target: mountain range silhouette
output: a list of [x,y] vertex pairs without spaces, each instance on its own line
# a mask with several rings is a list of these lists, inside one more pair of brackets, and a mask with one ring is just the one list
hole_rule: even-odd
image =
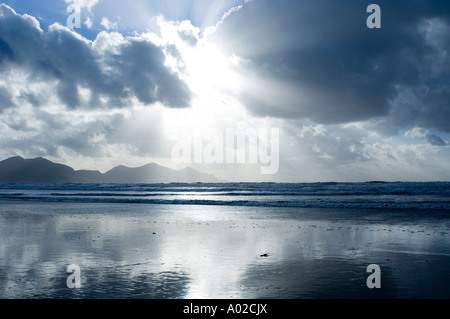
[[179,170],[175,170],[153,163],[138,167],[133,168],[120,165],[104,173],[97,170],[75,170],[69,166],[52,162],[44,158],[40,157],[32,159],[25,159],[19,156],[6,159],[0,162],[0,183],[173,183],[178,182],[182,183],[205,182],[222,182],[212,175],[201,172],[191,168],[186,168]]

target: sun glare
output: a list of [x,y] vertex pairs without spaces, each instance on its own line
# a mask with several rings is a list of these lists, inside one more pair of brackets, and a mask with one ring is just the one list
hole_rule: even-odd
[[[159,22],[162,38],[168,39],[167,47],[174,44],[178,51],[174,54],[169,54],[167,59],[166,64],[186,82],[192,93],[192,103],[188,110],[169,110],[165,111],[168,132],[179,132],[188,132],[200,135],[202,131],[232,124],[236,125],[238,121],[242,119],[245,112],[242,107],[237,101],[237,97],[242,86],[242,77],[238,71],[239,60],[233,56],[229,57],[223,54],[215,45],[199,35],[200,30],[192,25],[189,21],[177,22],[167,22],[161,17]],[[189,35],[191,41],[182,38],[180,34]]]
[[201,40],[199,44],[189,52],[186,55],[186,62],[189,74],[189,82],[193,91],[198,94],[202,94],[211,90],[221,90],[231,92],[236,92],[240,86],[240,80],[238,74],[234,69],[235,63],[234,59],[226,57],[220,52],[218,48],[213,45],[208,43],[204,40]]
[[176,71],[183,69],[180,75],[187,82],[194,94],[198,95],[202,95],[212,90],[234,91],[239,88],[240,83],[237,68],[238,60],[235,56],[227,57],[221,52],[218,47],[200,35],[200,29],[192,25],[189,21],[175,22],[169,22],[160,17],[158,22],[160,26],[161,33],[161,37],[167,40],[167,45],[175,45],[180,55],[176,57],[169,55],[166,64]]

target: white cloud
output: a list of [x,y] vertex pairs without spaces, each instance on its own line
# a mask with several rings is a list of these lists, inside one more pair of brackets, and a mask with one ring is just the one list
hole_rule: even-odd
[[69,5],[71,5],[72,4],[81,9],[86,9],[90,12],[91,12],[93,7],[100,2],[98,1],[100,0],[63,0]]
[[[181,80],[180,76],[165,66],[165,54],[163,49],[151,41],[144,35],[140,35],[120,38],[116,33],[110,36],[103,35],[98,38],[102,45],[96,46],[96,40],[90,41],[65,27],[56,23],[50,26],[45,33],[34,20],[17,14],[6,6],[0,6],[2,13],[0,17],[0,36],[4,42],[5,52],[12,57],[0,61],[3,77],[6,78],[16,73],[26,74],[23,78],[28,79],[30,86],[40,85],[41,93],[51,98],[56,96],[62,104],[69,108],[108,108],[133,106],[136,100],[141,105],[160,103],[170,107],[189,107],[190,93],[185,82]],[[8,95],[2,94],[3,107],[8,104],[8,100],[15,101],[24,96],[34,96],[27,84],[12,84]],[[102,50],[95,49],[103,46]]]
[[84,22],[88,29],[91,29],[93,24],[93,19],[89,17],[88,16],[85,20],[85,22]]
[[424,137],[428,135],[429,133],[429,131],[425,129],[418,127],[414,127],[416,128],[411,129],[404,133],[404,136],[409,137],[415,138],[416,137]]
[[107,30],[117,30],[118,26],[118,24],[117,22],[113,22],[109,21],[106,17],[103,17],[100,24]]

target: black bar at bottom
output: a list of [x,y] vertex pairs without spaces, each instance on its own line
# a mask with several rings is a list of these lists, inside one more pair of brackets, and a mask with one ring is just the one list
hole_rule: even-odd
[[439,313],[440,309],[445,310],[450,304],[450,300],[351,300],[346,299],[318,300],[267,300],[235,299],[225,300],[221,299],[193,300],[179,299],[173,300],[50,300],[0,300],[1,311],[12,311],[15,315],[23,313],[57,314],[60,310],[64,316],[68,314],[81,315],[115,315],[130,316],[138,314],[143,315],[147,318],[159,318],[167,316],[173,318],[264,318],[295,318],[310,317],[310,315],[324,315],[329,314],[362,317],[372,314],[385,315],[389,314],[394,315],[399,310],[403,317],[407,314],[416,314],[420,311],[433,309],[433,313]]

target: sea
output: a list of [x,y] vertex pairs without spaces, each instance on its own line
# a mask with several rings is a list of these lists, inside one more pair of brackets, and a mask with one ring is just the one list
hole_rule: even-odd
[[375,181],[362,183],[217,183],[125,184],[0,184],[0,299],[179,299],[183,300],[212,299],[289,299],[450,299],[450,182],[389,182]]
[[46,202],[117,203],[155,204],[166,205],[210,205],[233,206],[273,207],[326,208],[330,209],[340,208],[378,209],[385,208],[402,210],[406,209],[415,210],[423,209],[440,210],[450,210],[450,182],[387,182],[341,183],[330,182],[326,183],[207,183],[137,184],[0,184],[0,200]]

